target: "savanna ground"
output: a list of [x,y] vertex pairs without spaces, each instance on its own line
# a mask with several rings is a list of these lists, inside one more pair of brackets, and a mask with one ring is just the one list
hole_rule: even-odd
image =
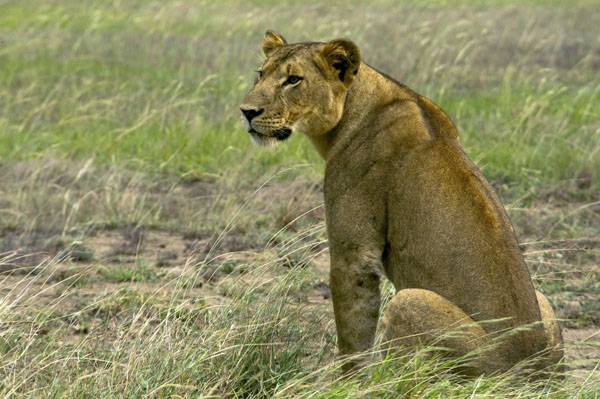
[[[596,2],[421,2],[362,1],[293,3],[233,1],[224,3],[204,1],[0,1],[0,392],[2,397],[109,398],[156,398],[529,397],[600,397],[600,45],[600,3]],[[424,350],[400,362],[375,357],[372,367],[357,379],[339,382],[335,330],[328,286],[328,259],[322,203],[323,163],[302,136],[270,150],[253,147],[239,123],[238,103],[250,86],[261,57],[260,46],[265,29],[279,30],[289,41],[326,40],[347,36],[359,45],[365,61],[399,79],[440,105],[457,124],[464,148],[496,188],[509,211],[536,287],[549,297],[565,330],[566,378],[527,383],[510,374],[464,381],[450,372],[455,364],[427,356]],[[388,300],[393,292],[387,283],[383,288]]]

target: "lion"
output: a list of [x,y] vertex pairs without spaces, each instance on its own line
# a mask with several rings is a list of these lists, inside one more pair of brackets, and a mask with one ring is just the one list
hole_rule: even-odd
[[[363,367],[374,344],[380,315],[380,279],[384,274],[397,289],[383,316],[381,328],[383,339],[392,349],[413,348],[422,343],[435,343],[447,347],[448,353],[459,357],[486,346],[465,369],[466,374],[479,375],[504,371],[538,354],[533,369],[543,369],[559,364],[563,354],[561,331],[549,302],[533,285],[507,213],[491,186],[461,148],[456,127],[447,115],[435,104],[387,75],[362,62],[358,47],[347,39],[290,44],[278,33],[267,31],[262,46],[266,58],[259,67],[254,85],[241,104],[242,122],[254,141],[262,145],[283,141],[295,133],[305,134],[325,161],[324,195],[327,233],[330,250],[330,282],[340,356],[345,360],[342,369],[348,374]],[[444,335],[451,330],[461,330],[462,334]]]

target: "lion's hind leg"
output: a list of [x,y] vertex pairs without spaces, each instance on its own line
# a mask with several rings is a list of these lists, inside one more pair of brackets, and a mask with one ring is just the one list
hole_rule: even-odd
[[[543,294],[538,291],[536,291],[537,298],[546,337],[546,344],[547,352],[543,354],[541,363],[539,366],[540,369],[551,369],[560,363],[564,355],[562,333],[554,312],[547,298]],[[561,371],[561,368],[559,367],[556,371]]]
[[383,339],[391,349],[407,349],[414,348],[420,345],[432,345],[449,349],[447,355],[455,358],[462,357],[468,354],[474,355],[467,364],[462,365],[459,369],[463,374],[473,376],[492,373],[501,370],[505,370],[510,367],[502,358],[493,346],[490,338],[486,331],[476,322],[450,301],[432,291],[421,289],[403,289],[396,294],[389,304],[384,315],[382,327]]

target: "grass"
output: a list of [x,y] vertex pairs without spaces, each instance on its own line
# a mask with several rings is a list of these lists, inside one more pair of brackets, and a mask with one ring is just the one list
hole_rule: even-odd
[[[280,30],[292,40],[320,40],[340,36],[352,37],[361,47],[364,59],[438,102],[458,123],[467,152],[489,170],[489,176],[519,186],[521,194],[536,185],[574,178],[592,178],[595,189],[599,186],[594,171],[600,169],[596,109],[600,91],[596,72],[599,61],[594,45],[592,5],[584,3],[576,7],[506,6],[444,6],[442,12],[434,5],[357,5],[339,9],[337,19],[320,11],[318,2],[302,7],[290,5],[275,7],[232,3],[220,10],[205,3],[177,5],[133,2],[118,6],[110,3],[93,3],[92,11],[83,3],[73,6],[56,0],[40,6],[37,13],[26,11],[39,6],[34,2],[5,3],[0,18],[0,33],[8,44],[0,54],[1,157],[11,159],[59,158],[94,159],[103,164],[133,159],[139,168],[160,172],[170,171],[186,176],[222,173],[222,166],[247,160],[260,175],[274,165],[320,162],[305,140],[293,140],[284,147],[266,153],[252,149],[240,127],[237,109],[240,98],[249,89],[259,56],[258,49],[265,26]],[[367,24],[353,24],[358,14],[368,16]],[[280,22],[269,25],[273,12]],[[402,15],[401,25],[392,19]],[[381,42],[392,43],[389,47],[376,45]],[[300,12],[306,19],[295,19]]]
[[[556,1],[387,1],[287,2],[129,1],[0,1],[0,397],[180,398],[498,397],[597,398],[600,394],[597,382],[600,281],[600,54],[597,43],[598,1],[589,0],[566,5]],[[458,125],[463,146],[501,195],[511,215],[536,287],[549,296],[566,329],[567,373],[564,381],[525,382],[510,374],[464,381],[450,372],[458,364],[427,356],[427,348],[402,360],[375,358],[368,371],[354,379],[341,381],[336,358],[336,339],[328,283],[328,261],[322,203],[322,161],[302,136],[269,150],[253,147],[239,122],[239,102],[252,83],[261,56],[260,45],[265,29],[276,29],[292,42],[347,37],[358,43],[363,59],[438,103]],[[384,286],[387,300],[393,294],[390,285]]]
[[[25,277],[13,291],[23,293],[19,298],[3,302],[0,315],[4,328],[0,348],[3,354],[3,382],[0,388],[3,396],[104,397],[302,397],[330,398],[362,396],[388,398],[401,396],[420,397],[452,397],[485,396],[577,398],[597,397],[597,386],[592,379],[579,381],[577,387],[563,382],[526,383],[517,376],[504,375],[463,381],[450,372],[458,364],[427,356],[427,349],[403,359],[383,359],[375,362],[360,378],[340,381],[338,367],[334,360],[335,338],[322,306],[308,306],[298,301],[308,277],[303,268],[280,269],[275,261],[253,266],[241,275],[226,277],[221,284],[230,283],[226,298],[216,305],[210,297],[199,304],[185,277],[164,280],[151,292],[139,287],[90,292],[88,299],[78,307],[73,305],[83,296],[73,288],[74,276],[49,284],[55,274],[58,262],[49,262],[38,274]],[[39,284],[46,288],[30,295],[26,292]],[[49,302],[49,293],[58,289],[63,293]],[[201,273],[204,264],[193,273]],[[323,329],[314,327],[325,322]],[[265,280],[265,273],[273,276]]]

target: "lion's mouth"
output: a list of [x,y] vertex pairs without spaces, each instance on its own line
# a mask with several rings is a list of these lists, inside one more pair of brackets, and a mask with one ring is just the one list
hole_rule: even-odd
[[284,129],[275,131],[273,135],[275,138],[281,141],[283,141],[290,137],[292,133],[292,131],[290,128],[286,128]]
[[290,137],[292,133],[292,129],[286,128],[274,131],[272,135],[267,135],[256,131],[252,126],[248,132],[256,137],[260,139],[265,139],[274,138],[280,141],[283,141]]
[[257,131],[247,119],[243,114],[241,118],[242,123],[249,134],[250,134],[254,137],[262,141],[273,139],[273,138],[279,141],[283,141],[290,137],[292,133],[292,128],[285,127],[282,129],[275,130],[272,134],[268,135]]

